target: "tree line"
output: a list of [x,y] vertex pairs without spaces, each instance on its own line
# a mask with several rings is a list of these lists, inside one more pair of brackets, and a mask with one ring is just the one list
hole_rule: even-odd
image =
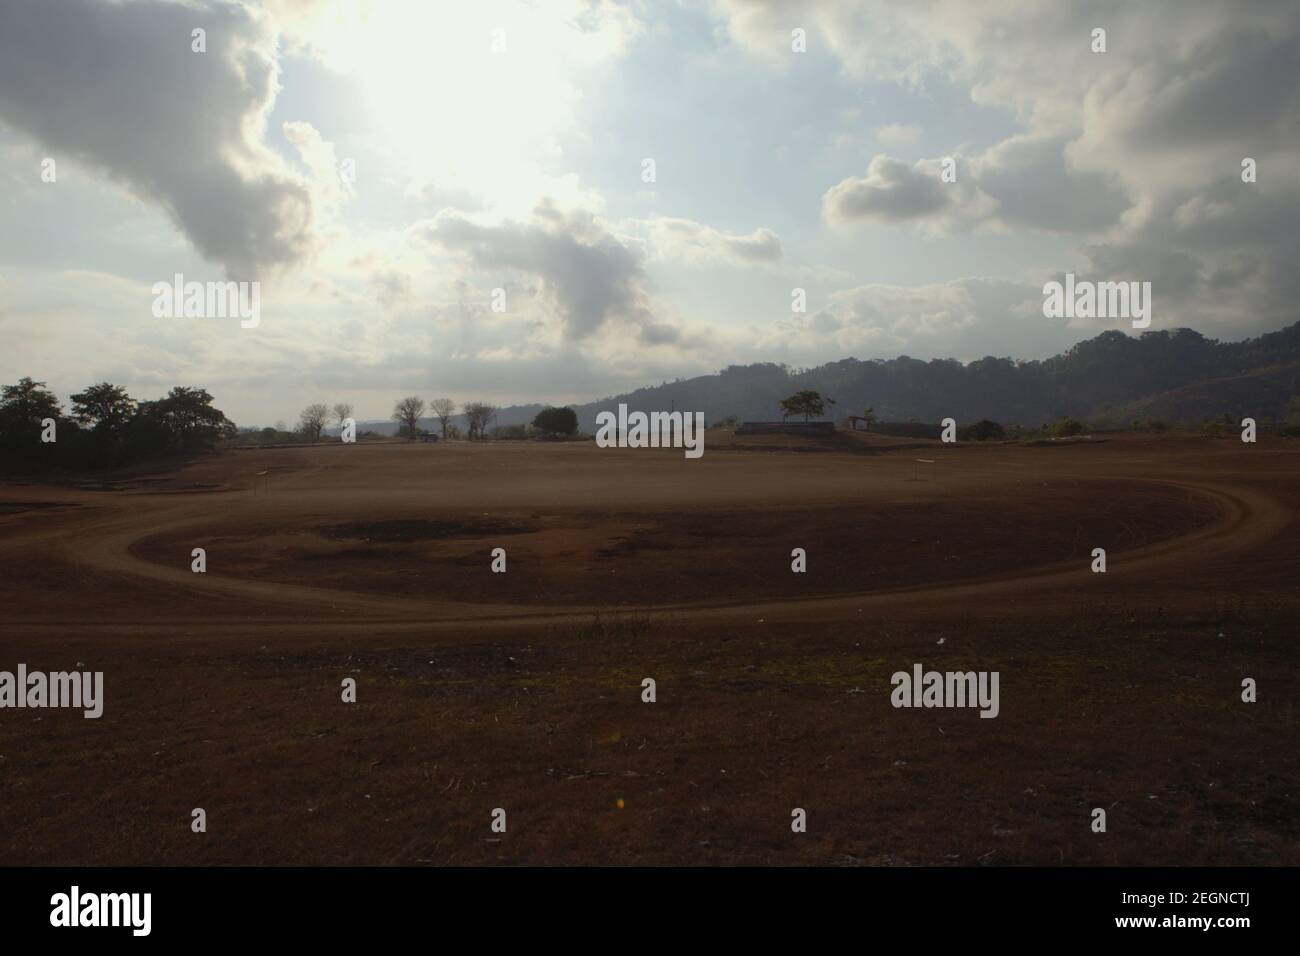
[[203,388],[178,386],[156,401],[136,401],[124,388],[108,382],[94,384],[71,396],[71,408],[67,411],[45,383],[25,376],[15,384],[0,386],[0,451],[7,466],[79,469],[120,466],[162,454],[195,452],[213,447],[218,441],[236,435],[235,425],[213,403],[212,396]]
[[[459,436],[459,430],[450,424],[457,412],[457,403],[448,398],[437,398],[427,403],[416,394],[397,400],[390,417],[398,424],[398,436],[414,440],[424,433],[418,424],[427,413],[439,422],[442,439]],[[318,441],[326,425],[333,420],[341,429],[352,416],[353,406],[347,403],[339,403],[329,406],[323,403],[316,403],[306,406],[300,413],[296,431],[311,441]],[[465,403],[462,412],[466,420],[468,440],[480,440],[486,437],[488,427],[495,418],[498,410],[496,406],[482,401]]]
[[[556,438],[570,437],[578,433],[578,420],[575,410],[569,407],[546,407],[537,413],[530,425],[508,425],[489,430],[498,413],[498,407],[485,401],[466,402],[462,407],[450,398],[437,398],[427,402],[416,394],[399,399],[393,407],[391,418],[398,426],[397,436],[414,440],[428,433],[420,427],[420,420],[430,417],[437,420],[441,439],[464,438],[473,441],[490,437],[509,439],[533,437]],[[319,441],[326,426],[333,422],[341,429],[352,416],[353,406],[347,403],[338,403],[331,406],[324,403],[314,403],[301,410],[295,432],[310,441]],[[458,413],[465,419],[465,432],[451,423]],[[284,432],[280,429],[262,429],[266,437],[277,438]]]
[[[176,386],[160,399],[139,401],[123,387],[106,381],[94,384],[72,395],[67,409],[45,383],[25,376],[14,384],[0,385],[0,463],[6,470],[31,471],[57,469],[81,470],[118,468],[160,455],[193,453],[213,449],[222,441],[235,438],[242,432],[213,402],[212,394],[200,387]],[[452,420],[458,413],[457,403],[445,397],[426,402],[417,396],[408,396],[395,403],[392,416],[399,425],[399,435],[413,440],[421,434],[419,423],[427,412],[439,422],[442,438],[461,437]],[[492,438],[569,437],[578,433],[578,419],[572,407],[547,407],[537,414],[531,426],[510,426],[494,430]],[[343,402],[333,404],[313,403],[302,410],[295,431],[304,439],[317,442],[331,422],[341,427],[352,417],[353,405]],[[485,440],[499,409],[486,401],[467,402],[459,411],[464,415],[469,440]],[[245,434],[261,435],[262,439],[287,437],[282,422],[278,428],[244,429]]]
[[[546,407],[534,417],[531,428],[542,436],[554,438],[571,436],[577,433],[578,423],[576,412],[570,407]],[[399,435],[414,440],[420,434],[419,421],[425,415],[426,403],[418,396],[412,395],[399,400],[394,407],[392,416],[399,426]],[[498,413],[498,407],[484,401],[467,402],[461,410],[466,422],[468,440],[485,440],[488,435],[488,429]],[[457,410],[456,402],[447,398],[437,398],[428,403],[427,409],[439,423],[443,440],[453,436],[450,423]],[[496,437],[511,438],[528,437],[527,426],[507,426],[496,430]]]

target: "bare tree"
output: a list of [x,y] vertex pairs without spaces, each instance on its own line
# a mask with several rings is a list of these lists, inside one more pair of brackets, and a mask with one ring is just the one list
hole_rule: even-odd
[[339,426],[343,427],[345,420],[352,416],[353,410],[353,406],[349,403],[340,402],[333,405],[332,412]]
[[485,402],[470,402],[463,407],[468,423],[469,437],[472,441],[476,437],[480,440],[485,439],[487,427],[495,416],[497,411],[497,407]]
[[396,403],[393,412],[393,418],[402,425],[406,426],[409,439],[414,440],[417,436],[418,422],[425,410],[425,402],[417,396],[409,396]]
[[300,414],[299,430],[313,442],[319,440],[321,432],[329,418],[330,410],[324,403],[315,403],[304,408]]
[[448,398],[436,398],[429,403],[430,412],[440,421],[442,438],[447,439],[448,424],[455,412],[456,406],[454,401]]

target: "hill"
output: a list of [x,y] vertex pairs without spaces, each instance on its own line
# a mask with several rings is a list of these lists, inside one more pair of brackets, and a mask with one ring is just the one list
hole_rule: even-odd
[[[989,356],[966,364],[954,359],[917,360],[904,355],[890,360],[849,358],[798,371],[771,362],[729,367],[716,374],[678,380],[575,406],[583,431],[594,431],[597,412],[625,403],[632,409],[703,411],[710,423],[731,416],[741,420],[770,420],[780,417],[780,400],[801,389],[812,389],[835,400],[827,415],[837,418],[872,407],[880,420],[934,422],[949,416],[965,422],[983,418],[1033,427],[1067,415],[1097,424],[1127,425],[1135,418],[1188,422],[1248,415],[1264,422],[1300,418],[1300,328],[1300,321],[1279,331],[1238,342],[1220,342],[1187,328],[1148,332],[1136,337],[1112,330],[1079,343],[1064,353],[1039,361]],[[495,422],[500,426],[530,422],[541,405],[502,407]],[[395,431],[394,424],[364,423],[375,430]]]

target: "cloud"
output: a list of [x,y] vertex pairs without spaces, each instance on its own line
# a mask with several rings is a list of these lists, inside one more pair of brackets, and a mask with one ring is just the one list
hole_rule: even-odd
[[454,211],[445,211],[410,228],[411,236],[418,242],[457,253],[481,271],[498,274],[513,270],[536,277],[540,282],[539,297],[549,312],[560,320],[565,341],[586,340],[611,322],[623,322],[637,329],[649,345],[671,340],[668,327],[656,322],[650,309],[642,251],[621,241],[590,213],[579,209],[566,214],[550,201],[544,201],[534,212],[531,222],[506,221],[497,225],[480,225]]
[[1021,135],[1008,138],[980,154],[955,157],[957,182],[942,182],[942,159],[924,159],[910,165],[882,153],[872,158],[865,176],[846,178],[823,194],[822,213],[828,223],[841,227],[864,223],[890,224],[913,223],[941,235],[970,230],[1032,229],[1068,233],[1094,233],[1116,225],[1130,203],[1114,176],[1074,169],[1067,158],[1065,138]]
[[302,162],[308,171],[314,200],[324,219],[335,215],[343,201],[353,195],[352,183],[341,175],[341,166],[334,145],[323,138],[319,131],[309,123],[301,121],[292,121],[283,123],[282,130],[286,139],[297,151]]
[[409,302],[412,298],[412,283],[408,274],[395,270],[384,270],[374,273],[370,278],[369,287],[377,301],[386,309],[391,309]]
[[865,176],[846,178],[825,193],[822,200],[823,216],[833,225],[847,225],[860,221],[895,223],[937,218],[954,203],[949,187],[958,184],[941,182],[939,162],[926,159],[912,165],[880,153],[871,159]]
[[981,277],[909,286],[875,282],[832,293],[823,308],[787,320],[761,337],[756,350],[806,361],[825,361],[827,356],[887,357],[906,354],[919,358],[950,357],[973,359],[990,355],[1048,354],[1068,345],[1071,340],[1065,321],[1043,320],[1041,313],[1041,286],[1023,282]]
[[922,131],[919,126],[908,124],[889,124],[876,129],[876,138],[884,143],[891,145],[904,145],[912,143],[920,138]]
[[584,36],[597,38],[604,48],[605,55],[620,55],[646,32],[639,10],[633,9],[640,5],[613,0],[576,0],[569,20]]
[[[39,3],[6,3],[0,39],[0,117],[58,157],[66,157],[102,173],[146,203],[162,210],[205,258],[224,264],[232,278],[246,278],[296,264],[315,249],[313,191],[263,141],[266,119],[279,87],[274,35],[240,5],[226,4],[194,7],[153,0],[111,4],[96,0],[43,0]],[[207,30],[207,53],[191,51],[191,29]]]
[[[1165,321],[1228,334],[1252,334],[1295,318],[1297,232],[1278,228],[1282,213],[1300,208],[1300,86],[1300,6],[1285,0],[1236,5],[1207,0],[1152,0],[1146,3],[1023,0],[991,5],[952,0],[866,5],[846,0],[778,3],[771,0],[716,0],[711,9],[735,44],[769,61],[794,22],[809,30],[809,50],[834,56],[847,76],[860,82],[893,81],[908,91],[955,84],[980,108],[1001,110],[1020,130],[975,152],[966,147],[959,160],[959,178],[970,190],[939,193],[929,174],[934,159],[909,164],[887,156],[874,158],[865,175],[849,176],[823,193],[823,217],[834,225],[908,226],[936,236],[969,231],[1050,232],[1079,238],[1074,271],[1140,269],[1165,286]],[[1240,182],[1240,162],[1247,155],[1260,163],[1258,183]],[[1091,50],[1091,30],[1107,29],[1107,52]]]
[[832,226],[850,226],[864,222],[888,225],[915,222],[946,231],[956,222],[972,222],[987,211],[988,201],[962,177],[959,160],[957,182],[944,182],[941,176],[943,165],[940,160],[920,160],[912,165],[880,153],[871,159],[866,176],[843,179],[822,196],[822,215]]
[[1062,136],[1018,135],[1005,140],[970,160],[969,175],[976,189],[989,198],[992,205],[991,213],[1001,225],[1010,228],[1025,227],[1047,231],[1077,233],[1092,233],[1115,226],[1131,202],[1116,176],[1097,171],[1085,171],[1074,168],[1067,154],[1068,140]]
[[780,263],[783,255],[782,243],[778,235],[768,228],[757,228],[747,235],[727,233],[713,227],[686,218],[654,217],[631,225],[645,233],[653,258],[699,265],[724,264],[738,266],[762,265]]

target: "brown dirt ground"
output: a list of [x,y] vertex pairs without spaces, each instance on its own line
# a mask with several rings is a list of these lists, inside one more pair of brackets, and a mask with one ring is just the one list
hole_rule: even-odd
[[[0,668],[104,670],[106,714],[96,722],[71,711],[0,710],[0,862],[12,864],[1059,864],[1300,864],[1296,625],[1300,443],[1131,435],[1089,444],[949,446],[845,434],[825,443],[769,435],[741,441],[712,433],[698,462],[672,451],[598,449],[590,444],[337,445],[221,453],[163,474],[104,481],[0,485]],[[939,670],[999,670],[1002,714],[891,708],[889,675],[919,662]],[[340,680],[358,678],[359,703],[340,703]],[[1088,572],[1092,547],[1108,549],[1108,573]],[[207,809],[209,833],[190,833],[190,808]],[[1089,811],[1107,807],[1109,832],[1090,833]],[[808,574],[789,572],[791,548],[808,550]],[[791,808],[808,810],[808,834],[790,833]],[[491,548],[507,548],[508,573],[489,572]],[[207,548],[208,574],[190,572],[192,547]],[[492,808],[508,809],[508,833],[489,832]],[[1259,681],[1259,703],[1239,701],[1244,676]],[[640,702],[641,678],[657,679],[658,703]],[[937,459],[932,478],[915,458]]]

